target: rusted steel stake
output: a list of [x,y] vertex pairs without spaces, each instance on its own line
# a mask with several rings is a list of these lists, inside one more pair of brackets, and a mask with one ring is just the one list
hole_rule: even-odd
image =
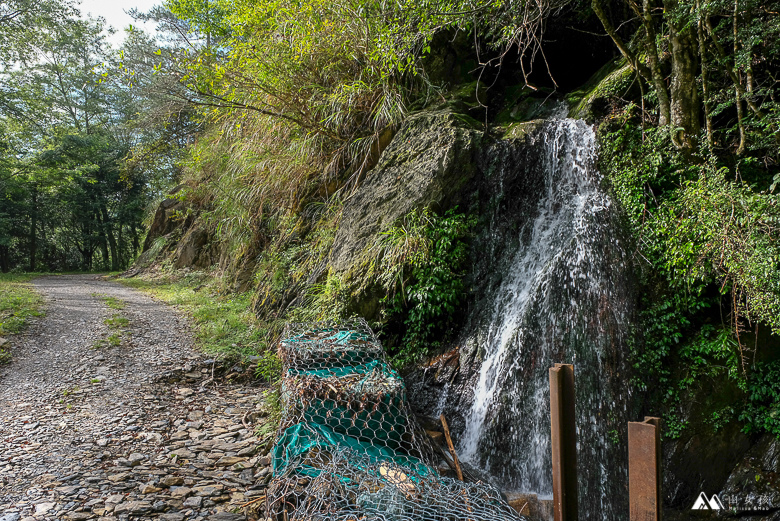
[[443,428],[445,437],[451,454],[453,458],[458,478],[460,481],[464,481],[462,470],[451,438],[447,422],[443,414],[441,414],[440,419],[442,423]]
[[575,391],[573,366],[569,364],[557,364],[549,370],[550,389],[551,433],[553,489],[554,521],[577,521],[578,517],[576,436],[575,413]]
[[629,505],[630,521],[661,521],[662,502],[661,489],[661,454],[660,431],[660,419],[655,417],[646,417],[643,422],[628,422],[629,480]]

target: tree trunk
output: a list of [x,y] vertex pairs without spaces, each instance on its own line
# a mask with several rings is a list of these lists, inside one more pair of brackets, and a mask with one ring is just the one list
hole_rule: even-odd
[[3,273],[7,273],[10,269],[9,250],[9,246],[5,245],[0,245],[0,269]]
[[[744,112],[742,100],[740,93],[740,88],[735,87],[735,102],[737,113],[737,119],[739,134],[739,142],[736,154],[739,156],[743,155],[746,149],[747,139],[744,123]],[[734,0],[732,25],[733,35],[733,47],[735,64],[734,68],[737,82],[740,86],[742,81],[741,74],[736,62],[736,57],[739,50],[739,32],[738,34],[739,5],[738,0]]]
[[628,63],[641,77],[648,81],[651,81],[651,72],[649,68],[641,62],[619,35],[612,24],[601,0],[592,0],[591,6],[597,16],[601,22],[607,34],[613,41],[621,53],[626,59]]
[[98,228],[99,246],[102,254],[103,260],[103,268],[106,269],[110,266],[110,260],[108,250],[108,245],[106,237],[104,223],[99,212],[94,215],[96,215],[96,219],[98,223]]
[[[700,131],[700,103],[697,84],[698,60],[698,44],[693,24],[689,23],[687,17],[678,17],[670,16],[668,19],[669,25],[671,60],[671,83],[670,87],[672,138],[675,146],[689,152],[695,152]],[[678,8],[676,0],[667,0],[664,5],[668,12],[672,13]]]
[[[710,101],[707,47],[705,43],[704,30],[704,23],[700,15],[697,25],[697,34],[699,46],[699,57],[701,65],[703,106],[705,118],[707,143],[710,154],[712,154],[714,149],[714,131],[711,113],[711,101]],[[700,2],[697,0],[697,9],[700,9]]]
[[37,205],[38,191],[37,186],[33,186],[31,197],[31,220],[29,237],[30,237],[29,253],[30,267],[30,271],[34,272],[36,268],[37,262]]
[[85,271],[90,271],[91,267],[93,253],[93,249],[88,246],[83,247],[83,248],[77,245],[77,248],[82,257],[81,268]]
[[124,226],[120,223],[117,229],[117,239],[118,261],[119,269],[123,269],[128,265],[127,252],[128,249],[125,240],[123,230]]
[[105,205],[101,205],[101,211],[103,218],[103,228],[109,244],[111,257],[111,267],[112,271],[117,271],[119,268],[119,263],[117,245],[113,232],[113,228]]
[[671,115],[672,107],[663,74],[661,70],[660,61],[658,55],[657,40],[652,13],[653,6],[650,0],[643,0],[643,5],[642,12],[637,14],[641,15],[643,26],[645,30],[645,47],[648,58],[648,64],[651,74],[652,82],[655,88],[659,104],[659,126],[667,126],[671,121]]
[[132,257],[133,259],[138,255],[140,247],[140,241],[135,224],[131,224],[132,248]]

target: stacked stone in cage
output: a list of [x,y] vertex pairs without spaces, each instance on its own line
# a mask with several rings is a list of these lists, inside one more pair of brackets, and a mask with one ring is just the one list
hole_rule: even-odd
[[266,495],[267,516],[279,520],[343,520],[374,519],[400,520],[521,519],[502,499],[495,489],[483,483],[466,484],[442,477],[436,472],[430,443],[408,408],[404,381],[387,363],[382,347],[364,320],[343,323],[291,324],[285,330],[279,351],[283,365],[282,398],[283,415],[273,452],[273,478]]
[[425,444],[414,438],[420,436],[420,430],[413,422],[413,417],[407,409],[406,390],[403,380],[387,363],[383,348],[363,319],[344,323],[292,324],[286,328],[280,346],[280,355],[283,365],[282,394],[283,415],[280,432],[291,426],[302,422],[326,426],[336,432],[374,446],[383,447],[403,454],[421,457],[420,448]]
[[384,358],[383,348],[373,332],[364,320],[355,320],[348,322],[323,322],[315,324],[291,323],[286,326],[280,343],[279,354],[285,371],[315,370],[357,365]]

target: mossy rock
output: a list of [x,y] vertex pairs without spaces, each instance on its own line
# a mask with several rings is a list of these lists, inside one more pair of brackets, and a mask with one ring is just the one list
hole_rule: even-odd
[[487,90],[487,86],[484,82],[476,81],[460,85],[451,90],[447,97],[452,100],[461,102],[470,107],[474,107],[479,106],[478,95],[480,90],[483,94]]
[[470,127],[475,128],[481,128],[482,124],[475,119],[468,115],[468,113],[477,113],[483,111],[483,105],[479,102],[478,95],[483,99],[488,88],[483,82],[476,81],[468,83],[462,84],[456,86],[444,93],[444,99],[437,97],[431,100],[427,105],[413,106],[411,107],[426,112],[447,111],[455,115]]
[[[367,251],[400,219],[413,210],[429,207],[440,213],[463,202],[464,189],[476,171],[475,157],[483,138],[478,122],[466,115],[447,109],[435,111],[425,111],[409,117],[382,154],[377,165],[367,175],[360,187],[345,201],[340,222],[330,252],[328,265],[333,274],[343,278],[350,287],[356,284],[360,286],[367,267]],[[349,305],[349,310],[370,318],[377,315],[382,292],[366,287]]]
[[504,93],[504,105],[495,118],[495,125],[502,126],[514,123],[546,118],[554,114],[560,105],[559,98],[555,97],[551,90],[543,88],[532,90],[524,84],[507,87]]
[[520,140],[524,140],[532,133],[542,125],[547,120],[541,119],[533,119],[535,120],[513,123],[507,126],[502,139]]
[[566,98],[572,107],[569,113],[569,117],[593,121],[605,116],[609,111],[609,104],[612,99],[619,98],[624,98],[630,94],[633,88],[637,88],[635,73],[625,59],[621,58],[607,63],[599,71],[595,73],[583,87],[569,94]]

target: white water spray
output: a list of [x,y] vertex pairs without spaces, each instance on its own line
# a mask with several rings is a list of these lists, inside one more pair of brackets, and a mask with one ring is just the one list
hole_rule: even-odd
[[612,405],[612,397],[606,396],[604,352],[610,336],[626,328],[622,312],[610,304],[620,300],[618,274],[624,255],[610,220],[610,199],[600,185],[602,179],[595,167],[597,145],[593,130],[582,120],[552,119],[535,136],[532,150],[541,154],[535,173],[545,179],[537,206],[520,232],[520,243],[493,299],[487,322],[468,341],[483,355],[470,409],[464,412],[465,426],[458,449],[463,460],[494,475],[501,483],[522,491],[548,496],[551,492],[548,368],[557,362],[574,363],[577,376],[577,413],[581,459],[594,468],[585,471],[602,491],[607,486],[603,448],[608,442],[603,417]]

